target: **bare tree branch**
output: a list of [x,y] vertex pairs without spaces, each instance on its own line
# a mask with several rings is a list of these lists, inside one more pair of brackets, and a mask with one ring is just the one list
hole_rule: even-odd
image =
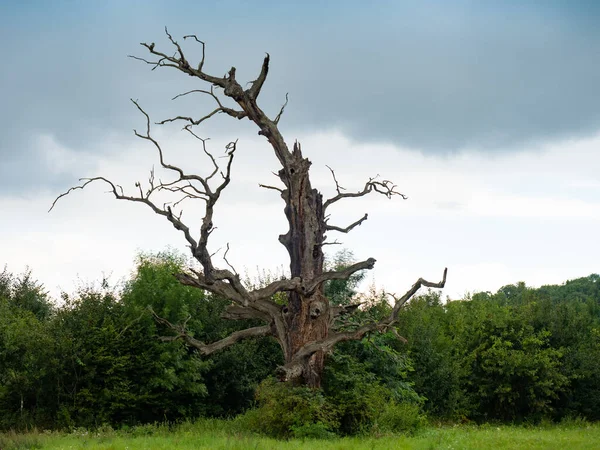
[[280,188],[268,185],[260,184],[259,183],[259,187],[261,187],[267,189],[275,190],[283,194],[284,190]]
[[226,263],[231,269],[235,275],[238,275],[237,271],[235,269],[229,262],[227,259],[227,253],[229,252],[230,248],[229,243],[227,243],[226,250],[223,256],[223,259]]
[[94,181],[102,181],[106,183],[111,187],[111,191],[117,200],[124,200],[146,204],[148,206],[157,214],[164,216],[172,223],[175,228],[183,232],[186,239],[192,248],[196,248],[198,244],[191,235],[188,227],[173,215],[170,207],[165,210],[156,206],[153,202],[149,200],[149,195],[137,197],[123,195],[121,190],[117,192],[117,185],[103,177],[95,177],[91,178],[83,178],[79,179],[85,183],[71,188],[64,193],[59,195],[54,201],[49,211],[49,212],[53,209],[59,199],[67,195],[71,192],[78,189],[82,189]]
[[188,125],[183,129],[188,132],[195,138],[201,141],[202,143],[203,152],[210,158],[214,168],[213,172],[205,178],[208,182],[219,170],[219,167],[213,155],[208,151],[206,147],[206,143],[210,138],[202,138],[193,132]]
[[288,93],[286,93],[286,98],[285,102],[282,106],[279,112],[274,120],[274,122],[276,125],[278,124],[283,113],[288,103]]
[[202,45],[203,49],[202,54],[202,59],[197,69],[191,67],[178,43],[173,39],[166,29],[164,31],[171,42],[177,49],[178,55],[170,56],[162,52],[155,50],[155,44],[140,43],[152,54],[158,57],[158,61],[150,61],[134,56],[129,56],[135,59],[153,65],[155,70],[156,67],[174,67],[189,75],[197,77],[209,83],[220,87],[225,88],[227,80],[226,77],[216,77],[209,75],[202,71],[203,67],[205,52],[205,46],[203,42],[199,41]]
[[181,120],[189,122],[190,125],[198,125],[212,117],[218,113],[225,113],[232,117],[239,119],[242,119],[246,117],[246,113],[242,111],[237,111],[230,108],[222,107],[218,107],[208,114],[204,116],[199,119],[194,119],[190,117],[186,116],[177,116],[172,118],[166,119],[160,122],[157,122],[157,124],[162,125],[167,123]]
[[396,320],[401,307],[423,286],[431,288],[442,288],[445,286],[447,275],[447,268],[445,268],[443,273],[443,277],[441,282],[436,283],[430,282],[420,277],[414,285],[401,297],[397,298],[391,294],[390,295],[395,299],[395,303],[390,319],[394,321]]
[[313,292],[324,282],[332,280],[346,280],[353,274],[359,271],[373,268],[376,261],[373,257],[368,259],[351,265],[341,270],[324,272],[320,275],[312,280],[305,282],[303,288],[305,293],[309,294]]
[[386,196],[388,199],[396,195],[400,197],[405,200],[409,197],[397,191],[396,190],[396,185],[389,180],[377,180],[378,176],[369,179],[366,183],[362,191],[351,193],[341,193],[342,188],[337,181],[334,172],[330,169],[334,177],[334,180],[336,184],[337,195],[325,201],[323,207],[325,209],[332,204],[344,198],[353,198],[365,196],[373,191]]
[[185,116],[179,116],[161,121],[161,122],[156,123],[161,125],[170,122],[181,120],[190,122],[189,125],[198,125],[209,118],[218,113],[225,113],[230,116],[240,120],[246,117],[248,115],[243,111],[237,111],[231,108],[225,107],[221,102],[218,96],[214,92],[214,88],[212,85],[209,91],[202,89],[195,89],[179,94],[172,98],[172,101],[180,97],[188,95],[192,93],[200,93],[208,95],[214,99],[217,104],[217,108],[210,113],[199,119],[195,120],[193,118]]
[[188,38],[193,38],[194,40],[202,45],[202,57],[197,69],[198,71],[202,71],[205,59],[205,47],[206,47],[204,42],[198,39],[196,35],[187,35],[183,36],[184,40]]
[[357,310],[363,303],[357,303],[349,305],[341,306],[335,306],[330,308],[330,320],[332,322],[340,316],[351,314]]
[[368,217],[368,213],[364,213],[366,214],[361,218],[350,225],[348,227],[344,228],[339,227],[330,225],[326,225],[326,230],[329,231],[337,231],[343,233],[347,233],[357,226],[361,225],[364,221],[366,221]]
[[211,292],[229,299],[236,303],[247,307],[250,301],[248,293],[235,276],[235,275],[228,271],[214,269],[214,272],[210,278],[201,273],[190,269],[194,275],[187,273],[179,273],[174,276],[184,285],[195,287]]
[[279,292],[290,292],[288,291],[302,292],[302,281],[300,277],[296,277],[291,279],[284,279],[275,281],[262,288],[256,289],[250,292],[250,297],[254,300],[271,298],[274,295]]
[[250,99],[256,100],[262,88],[267,77],[268,72],[269,68],[270,55],[267,53],[264,59],[262,64],[261,71],[258,77],[252,84],[250,88],[247,92]]
[[217,102],[219,106],[222,106],[219,99],[215,95],[213,90],[213,86],[211,86],[211,90],[207,91],[202,89],[196,89],[184,92],[173,97],[171,100],[175,100],[178,98],[194,93],[201,93],[209,95],[213,97]]
[[149,309],[157,322],[176,332],[176,336],[162,336],[158,338],[165,342],[175,341],[179,339],[183,340],[186,344],[197,349],[201,354],[206,356],[223,349],[243,339],[271,335],[271,327],[267,325],[255,327],[235,332],[223,339],[212,343],[206,344],[196,339],[188,333],[185,327],[185,323],[181,325],[174,325],[166,319],[159,316],[151,309]]
[[[250,301],[248,292],[243,286],[237,273],[221,269],[216,269],[213,265],[210,254],[207,249],[209,237],[214,228],[212,220],[215,206],[223,190],[230,183],[232,163],[236,148],[236,142],[229,143],[226,147],[228,161],[225,171],[221,171],[222,181],[214,190],[208,182],[219,169],[214,158],[206,149],[205,145],[206,141],[199,138],[203,144],[203,150],[211,159],[214,169],[208,177],[202,177],[198,175],[187,174],[179,167],[165,162],[161,146],[150,134],[150,117],[135,100],[131,100],[137,108],[146,118],[146,133],[142,134],[134,130],[136,136],[152,143],[158,152],[160,162],[162,167],[177,174],[178,178],[172,182],[155,184],[154,175],[152,170],[149,181],[151,187],[144,193],[139,182],[135,184],[139,191],[139,196],[133,196],[125,195],[122,188],[104,177],[82,178],[83,184],[72,188],[57,197],[51,206],[50,211],[54,208],[58,200],[74,190],[84,188],[93,181],[101,181],[107,183],[116,199],[142,203],[151,208],[154,212],[167,218],[177,230],[182,231],[194,256],[202,265],[205,273],[192,282],[190,278],[184,277],[187,283],[198,286],[220,295],[224,295],[241,304],[246,304]],[[198,241],[192,237],[189,227],[181,221],[181,214],[175,215],[172,208],[183,201],[191,198],[202,199],[206,206]],[[162,190],[184,194],[172,207],[165,204],[161,209],[152,199],[153,194]],[[197,182],[201,186],[194,186],[192,182]]]
[[341,190],[345,190],[345,188],[341,187],[337,179],[334,171],[330,166],[326,165],[326,166],[330,171],[331,173],[336,186],[336,190],[339,196],[340,193],[341,195]]
[[275,121],[269,119],[266,115],[256,104],[256,100],[268,75],[270,56],[266,55],[259,75],[248,90],[244,90],[235,78],[236,70],[233,66],[226,75],[222,77],[213,76],[203,71],[205,56],[205,44],[194,35],[188,35],[183,38],[192,38],[202,45],[202,59],[196,68],[192,67],[187,59],[181,47],[165,29],[167,37],[176,50],[176,54],[171,56],[156,49],[156,44],[141,43],[151,54],[158,58],[154,61],[132,56],[132,58],[142,61],[153,66],[153,70],[157,67],[172,67],[186,74],[200,79],[207,82],[211,85],[222,88],[224,95],[232,99],[241,107],[241,111],[231,109],[220,105],[210,113],[199,119],[183,116],[172,117],[171,121],[180,120],[186,121],[191,125],[198,124],[218,113],[222,112],[239,119],[247,117],[259,127],[259,134],[266,137],[273,148],[279,160],[284,167],[290,162],[291,156],[284,139],[278,129]]
[[331,242],[324,242],[320,245],[322,246],[331,245],[342,245],[342,242],[340,242],[336,240],[335,240]]
[[250,307],[244,307],[236,304],[228,306],[221,316],[226,319],[235,320],[261,319],[267,322],[269,322],[271,319],[270,315],[264,312],[254,308]]
[[54,208],[56,204],[61,198],[66,196],[73,191],[81,189],[83,189],[90,183],[95,180],[91,179],[80,178],[79,181],[82,181],[87,180],[86,182],[81,185],[75,186],[70,188],[65,192],[61,194],[56,198],[55,199],[52,204],[48,211],[48,213],[52,211]]
[[[157,61],[149,61],[144,58],[139,57],[132,55],[127,55],[128,57],[145,63],[153,66],[151,70],[155,70],[158,67],[177,67],[177,66],[173,64],[169,64],[164,62],[166,58],[161,58]],[[151,45],[154,46],[154,44]]]

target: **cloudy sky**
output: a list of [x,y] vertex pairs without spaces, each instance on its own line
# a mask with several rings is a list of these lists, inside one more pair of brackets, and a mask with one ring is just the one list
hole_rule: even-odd
[[[409,199],[364,198],[336,205],[330,223],[345,226],[368,212],[369,220],[350,234],[337,237],[361,259],[372,256],[378,261],[368,280],[389,291],[403,292],[420,276],[437,281],[446,265],[450,272],[445,294],[455,297],[477,290],[493,290],[521,280],[537,287],[599,272],[600,238],[600,3],[593,1],[485,1],[356,1],[152,1],[106,2],[17,0],[0,2],[0,43],[5,60],[0,76],[0,264],[19,274],[27,265],[53,294],[73,290],[77,280],[97,280],[108,274],[114,282],[128,275],[137,251],[161,251],[168,246],[185,251],[184,239],[169,224],[143,206],[115,201],[100,184],[63,198],[51,213],[46,212],[56,196],[85,176],[104,175],[132,190],[135,181],[145,181],[157,159],[153,149],[132,135],[133,128],[143,129],[144,119],[128,99],[136,98],[156,121],[181,113],[201,117],[214,105],[200,97],[171,101],[176,94],[202,86],[173,70],[155,70],[126,56],[146,56],[139,42],[154,42],[167,53],[171,51],[163,31],[165,24],[176,39],[193,32],[208,44],[205,71],[221,76],[234,64],[240,80],[254,80],[266,51],[271,54],[271,71],[260,102],[273,118],[289,92],[289,103],[279,125],[289,144],[298,139],[313,164],[313,183],[328,197],[335,194],[327,164],[335,169],[341,186],[357,190],[375,173],[395,181]],[[196,129],[218,155],[228,141],[239,138],[232,182],[216,212],[212,250],[230,244],[229,260],[240,270],[276,269],[287,264],[285,251],[276,239],[286,228],[278,193],[258,188],[259,183],[274,184],[277,162],[268,145],[247,122],[219,118]],[[196,141],[191,141],[175,127],[155,129],[170,161],[202,173],[210,168]],[[192,226],[199,214],[190,203],[184,215]],[[189,58],[199,56],[198,48],[189,44]]]

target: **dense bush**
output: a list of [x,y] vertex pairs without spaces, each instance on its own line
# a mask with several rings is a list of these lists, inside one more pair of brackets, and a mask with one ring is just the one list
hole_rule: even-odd
[[[188,332],[201,341],[208,342],[219,340],[237,330],[259,325],[251,321],[235,321],[224,319],[220,316],[231,302],[208,294],[197,289],[181,285],[173,275],[184,268],[187,262],[183,256],[170,252],[154,255],[143,255],[139,258],[135,277],[127,284],[122,296],[124,303],[130,304],[144,311],[150,306],[159,316],[167,318],[171,323],[180,323],[189,318],[187,325]],[[246,340],[204,359],[206,366],[202,373],[202,385],[206,393],[201,402],[195,402],[196,406],[194,417],[200,414],[206,416],[233,416],[242,412],[251,406],[254,400],[254,392],[258,384],[270,375],[283,359],[280,347],[273,339],[267,338]],[[154,334],[168,335],[170,330],[162,328],[154,329]],[[144,319],[153,322],[151,316],[147,315]],[[165,345],[158,342],[155,335],[154,340],[157,345]],[[187,349],[188,354],[195,354],[193,350]]]
[[376,424],[386,405],[397,404],[413,404],[418,412],[423,400],[415,391],[407,380],[411,366],[406,357],[384,344],[398,342],[391,335],[379,335],[362,341],[352,342],[339,346],[327,360],[324,381],[324,391],[328,401],[334,405],[339,415],[339,433],[349,435],[367,432]]
[[503,287],[496,294],[479,293],[463,301],[441,302],[439,295],[431,293],[416,299],[402,312],[398,328],[407,339],[405,350],[412,361],[414,369],[413,378],[415,390],[426,398],[425,408],[432,417],[460,419],[519,421],[547,418],[559,420],[563,417],[580,415],[590,420],[598,420],[600,407],[600,348],[598,334],[600,327],[600,292],[597,274],[558,286],[546,286],[539,289],[528,288],[522,283]]
[[383,409],[377,417],[374,425],[380,432],[384,432],[408,434],[413,434],[420,428],[426,424],[426,419],[422,412],[418,404],[406,402],[398,403],[392,401],[384,405]]
[[195,318],[188,323],[190,332],[203,340],[217,339],[246,324],[233,323],[220,317],[228,301],[206,296],[202,291],[181,285],[172,275],[185,263],[182,257],[171,253],[142,255],[138,261],[137,271],[120,293],[106,285],[83,287],[73,295],[64,294],[60,305],[52,308],[43,290],[28,274],[18,279],[5,270],[0,276],[0,429],[97,427],[106,424],[117,426],[196,418],[205,415],[234,415],[252,406],[255,386],[272,372],[281,359],[280,348],[268,339],[250,340],[211,358],[202,358],[179,341],[161,342],[157,336],[168,334],[168,330],[158,329],[148,308],[176,323],[185,320],[190,314]]
[[247,412],[237,419],[244,428],[277,438],[326,438],[342,435],[366,434],[376,432],[412,433],[426,422],[418,404],[404,401],[399,403],[392,399],[392,393],[376,381],[349,384],[332,393],[323,390],[294,386],[268,379],[259,386],[256,395],[257,407]]
[[327,402],[321,391],[304,387],[296,387],[271,379],[267,379],[260,385],[256,391],[257,408],[249,411],[240,419],[248,428],[270,436],[279,438],[298,437],[308,437],[311,433],[315,433],[322,437],[326,437],[332,435],[338,429],[337,412],[332,404]]
[[208,363],[195,355],[179,342],[162,343],[157,340],[154,322],[147,312],[124,300],[119,302],[112,293],[103,293],[85,289],[72,298],[65,297],[65,305],[57,311],[53,333],[60,345],[59,350],[63,362],[58,381],[61,387],[57,394],[60,399],[60,426],[67,427],[79,426],[96,427],[105,424],[131,424],[161,420],[172,420],[199,415],[198,405],[207,394],[202,374],[208,370]]

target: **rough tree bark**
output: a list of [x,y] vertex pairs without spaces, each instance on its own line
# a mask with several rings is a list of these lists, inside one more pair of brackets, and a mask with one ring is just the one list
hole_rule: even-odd
[[[213,111],[198,119],[180,115],[157,123],[183,122],[185,130],[200,141],[204,151],[212,163],[212,172],[206,176],[185,173],[181,168],[165,162],[161,145],[151,136],[151,124],[149,116],[136,101],[131,100],[146,119],[145,133],[133,132],[140,138],[148,141],[157,149],[161,166],[177,177],[169,182],[156,181],[152,171],[146,191],[137,181],[138,195],[126,195],[120,186],[103,177],[84,178],[81,185],[74,187],[57,197],[50,209],[62,197],[95,181],[107,183],[116,199],[144,203],[156,213],[163,216],[185,235],[193,256],[202,265],[202,270],[176,274],[181,283],[203,289],[232,300],[224,316],[231,319],[262,319],[265,325],[239,331],[220,341],[208,344],[197,340],[186,331],[185,324],[173,324],[155,315],[156,320],[176,333],[162,340],[181,339],[206,356],[245,338],[260,336],[272,336],[280,343],[286,364],[279,370],[282,378],[316,387],[320,386],[325,354],[341,341],[359,339],[370,332],[386,330],[396,321],[399,310],[422,286],[443,288],[446,278],[446,269],[441,282],[432,283],[420,278],[402,298],[393,296],[394,306],[390,316],[377,323],[369,323],[349,331],[340,331],[335,327],[339,316],[350,312],[349,308],[331,308],[323,290],[324,282],[336,279],[347,279],[357,271],[374,268],[375,260],[370,258],[338,271],[325,272],[323,248],[328,231],[347,233],[367,220],[367,214],[345,228],[328,224],[327,208],[340,200],[364,196],[373,192],[388,196],[406,197],[395,190],[396,186],[388,180],[370,178],[359,192],[344,192],[331,169],[337,195],[324,201],[322,195],[310,185],[310,170],[311,162],[303,156],[300,144],[296,142],[290,150],[277,126],[287,104],[287,99],[275,119],[271,119],[258,107],[257,100],[268,74],[270,58],[267,53],[257,78],[245,90],[236,79],[236,70],[233,66],[225,76],[217,77],[204,72],[205,44],[194,35],[183,36],[201,45],[202,57],[196,67],[189,63],[180,45],[165,28],[167,37],[175,50],[174,55],[158,51],[154,43],[141,43],[155,59],[132,57],[156,68],[170,67],[208,84],[209,89],[197,89],[177,95],[204,94],[217,103]],[[260,289],[249,290],[241,283],[238,273],[228,264],[225,251],[224,260],[231,269],[219,269],[214,266],[208,243],[213,227],[214,208],[222,192],[230,182],[231,168],[238,142],[231,142],[227,147],[227,164],[222,171],[211,153],[207,150],[206,141],[193,132],[193,128],[216,114],[225,114],[237,119],[249,119],[259,128],[258,134],[267,139],[281,165],[278,175],[284,187],[259,185],[280,192],[289,229],[278,238],[289,254],[291,278],[276,281]],[[181,218],[180,202],[190,199],[202,199],[205,203],[205,212],[197,240]],[[177,194],[179,199],[169,206],[156,204],[155,195],[165,191]],[[281,306],[271,299],[277,292],[286,292],[288,304]],[[233,100],[240,109],[227,108],[220,100],[223,95]],[[218,173],[222,178],[215,188]]]

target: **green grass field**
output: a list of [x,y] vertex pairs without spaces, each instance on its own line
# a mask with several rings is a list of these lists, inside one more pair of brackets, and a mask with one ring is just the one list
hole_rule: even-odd
[[294,449],[424,449],[519,449],[600,449],[600,425],[580,423],[564,425],[533,427],[501,426],[480,426],[426,427],[414,436],[389,436],[324,440],[301,440],[279,441],[236,431],[230,422],[215,420],[204,420],[193,424],[182,424],[171,430],[163,426],[144,426],[121,431],[105,430],[96,432],[76,431],[70,434],[45,432],[33,432],[26,434],[0,434],[0,450],[23,449],[102,449],[106,450],[169,449]]

